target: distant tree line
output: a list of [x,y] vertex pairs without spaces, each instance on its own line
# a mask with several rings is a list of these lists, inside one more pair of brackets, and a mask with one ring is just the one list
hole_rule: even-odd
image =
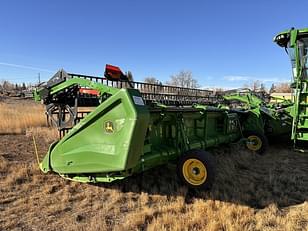
[[276,84],[272,84],[272,85],[269,91],[271,93],[277,92],[278,93],[291,93],[292,91],[292,90],[289,83],[278,83]]
[[14,91],[23,91],[28,89],[32,86],[31,85],[27,84],[23,82],[24,83],[12,83],[9,81],[5,80],[1,80],[0,83],[0,92]]
[[244,84],[243,86],[244,88],[248,88],[253,91],[258,92],[266,92],[267,90],[265,86],[265,84],[258,80],[254,81],[250,82],[252,83]]
[[[178,73],[170,76],[170,79],[165,82],[166,85],[176,86],[190,88],[200,88],[200,84],[199,84],[197,79],[194,78],[192,72],[188,70],[183,70]],[[283,93],[291,93],[292,91],[289,83],[283,83],[285,82],[280,83],[272,84],[271,88],[267,89],[264,83],[258,80],[254,81],[250,82],[252,83],[244,84],[243,86],[244,88],[248,88],[252,90],[252,91],[261,92],[265,92],[272,93],[276,92]],[[154,77],[146,77],[144,80],[145,83],[158,84],[163,84],[159,80]],[[220,92],[224,90],[222,88],[218,88],[213,90],[216,92]]]

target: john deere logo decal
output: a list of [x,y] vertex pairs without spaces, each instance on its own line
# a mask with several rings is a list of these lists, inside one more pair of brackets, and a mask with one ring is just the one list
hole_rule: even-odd
[[106,133],[113,133],[114,131],[114,127],[113,122],[109,121],[106,121],[105,124],[105,129]]

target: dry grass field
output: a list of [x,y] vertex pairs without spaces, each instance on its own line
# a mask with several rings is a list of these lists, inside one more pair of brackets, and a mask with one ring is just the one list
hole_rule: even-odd
[[[48,128],[41,128],[43,120],[41,120],[42,112],[38,110],[29,110],[40,114],[33,113],[33,118],[24,121],[33,121],[28,124],[22,123],[21,131],[28,127],[27,134],[0,135],[0,230],[156,230],[260,230],[308,230],[308,154],[301,154],[293,152],[290,144],[276,143],[271,145],[266,155],[259,156],[247,151],[242,147],[234,145],[211,150],[215,157],[217,164],[217,179],[211,191],[192,191],[181,185],[177,179],[174,166],[163,166],[136,176],[111,184],[84,184],[68,181],[55,174],[44,175],[38,170],[32,142],[32,133],[36,137],[39,151],[42,155],[47,150],[48,146],[57,135]],[[11,106],[2,104],[0,111],[1,118]],[[17,103],[16,110],[27,105]],[[1,127],[6,134],[10,127]],[[24,117],[18,112],[20,120]]]
[[0,102],[0,134],[16,134],[25,132],[28,129],[32,127],[38,127],[46,125],[46,119],[44,116],[44,107],[29,100],[7,100],[4,102]]

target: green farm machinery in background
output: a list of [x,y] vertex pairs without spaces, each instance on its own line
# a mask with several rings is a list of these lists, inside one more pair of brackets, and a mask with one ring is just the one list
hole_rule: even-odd
[[306,150],[301,147],[305,146],[306,141],[308,141],[308,76],[307,69],[308,33],[308,29],[302,29],[298,30],[293,28],[292,29],[278,34],[274,39],[277,44],[285,49],[289,56],[291,60],[293,77],[293,81],[291,85],[294,95],[293,99],[294,105],[290,112],[293,118],[292,127],[292,133],[291,137],[294,142],[294,146],[297,150],[302,151]]
[[[286,100],[282,100],[278,103],[269,103],[270,96],[262,92],[254,92],[246,88],[237,89],[225,91],[223,97],[225,101],[222,107],[226,107],[231,110],[238,113],[244,136],[248,138],[247,144],[251,149],[260,153],[264,152],[268,143],[268,138],[286,135],[291,133],[292,119],[290,111],[293,107],[293,103]],[[254,144],[253,147],[250,143]]]

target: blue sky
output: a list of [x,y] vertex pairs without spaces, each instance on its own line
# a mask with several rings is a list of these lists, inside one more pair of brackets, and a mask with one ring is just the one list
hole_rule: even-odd
[[124,71],[129,70],[133,72],[135,80],[141,81],[148,76],[153,76],[164,82],[172,75],[182,70],[190,70],[203,87],[239,87],[254,80],[260,80],[268,86],[273,82],[290,80],[291,70],[288,58],[284,51],[271,41],[274,35],[279,32],[292,27],[308,27],[308,1],[275,0],[249,1],[245,0],[221,1],[179,1],[157,0],[153,1],[117,0],[110,1],[36,0],[19,1],[13,0],[0,0],[0,79],[6,79],[16,82],[36,82],[39,71],[43,80],[50,78],[55,71],[61,68],[71,72],[95,75],[103,75],[105,63],[117,65]]

